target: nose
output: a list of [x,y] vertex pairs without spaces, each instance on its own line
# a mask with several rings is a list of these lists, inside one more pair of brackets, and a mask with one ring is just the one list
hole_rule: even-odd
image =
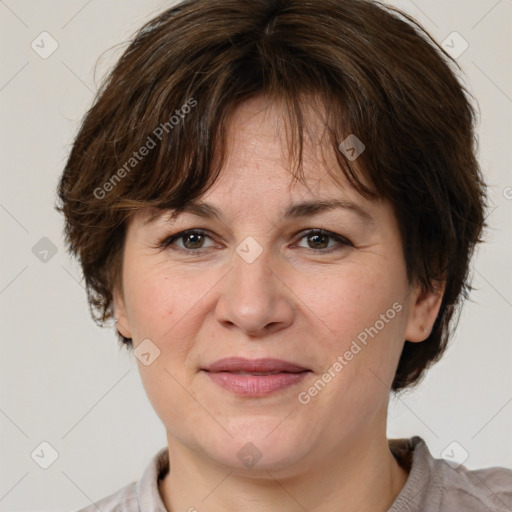
[[215,312],[217,321],[227,328],[238,329],[245,335],[251,337],[258,337],[267,336],[287,327],[293,322],[295,309],[290,289],[285,285],[284,276],[279,274],[279,268],[272,260],[270,250],[264,249],[262,253],[252,262],[247,261],[237,253],[233,253],[233,266],[222,282],[219,298],[217,302]]

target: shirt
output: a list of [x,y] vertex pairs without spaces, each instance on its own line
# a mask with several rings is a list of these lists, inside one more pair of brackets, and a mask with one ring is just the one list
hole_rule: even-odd
[[[463,466],[441,459],[437,459],[432,456],[422,438],[416,436],[409,439],[389,439],[390,449],[399,463],[410,471],[405,485],[387,512],[512,512],[512,470],[498,467],[474,470],[470,470]],[[78,512],[124,512],[167,512],[158,490],[158,482],[169,472],[168,448],[162,448],[152,459],[138,482],[134,482],[96,503],[82,509]]]

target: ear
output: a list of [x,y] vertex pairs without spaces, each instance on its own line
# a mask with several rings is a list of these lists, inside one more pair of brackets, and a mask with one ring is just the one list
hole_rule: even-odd
[[421,342],[425,340],[429,337],[440,309],[445,288],[445,281],[434,281],[432,291],[426,291],[418,284],[412,293],[408,320],[405,333],[405,340],[412,342]]
[[114,316],[116,321],[115,325],[120,334],[126,338],[132,338],[131,332],[129,328],[128,315],[127,316],[126,306],[122,290],[121,291],[117,285],[113,292],[113,296]]

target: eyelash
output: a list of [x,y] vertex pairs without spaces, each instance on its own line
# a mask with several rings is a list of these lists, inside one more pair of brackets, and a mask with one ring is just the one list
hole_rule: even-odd
[[[354,247],[354,244],[350,240],[335,233],[317,228],[304,231],[299,234],[300,236],[299,241],[302,239],[312,235],[323,235],[335,240],[340,245],[326,249],[317,249],[301,247],[302,249],[306,249],[318,253],[330,253],[342,247]],[[165,238],[162,241],[158,243],[157,248],[164,249],[169,248],[175,241],[183,238],[190,234],[212,238],[207,232],[200,229],[189,229]],[[173,250],[189,253],[188,254],[202,252],[211,248],[188,249],[175,246]]]

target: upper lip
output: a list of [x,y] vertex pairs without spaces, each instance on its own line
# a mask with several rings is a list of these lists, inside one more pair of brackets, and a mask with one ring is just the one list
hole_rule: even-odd
[[308,369],[300,365],[291,362],[278,359],[266,358],[252,359],[248,359],[240,357],[229,357],[218,360],[202,369],[211,372],[245,372],[250,373],[255,372],[259,373],[264,372],[283,372],[296,373],[304,371],[308,371]]

